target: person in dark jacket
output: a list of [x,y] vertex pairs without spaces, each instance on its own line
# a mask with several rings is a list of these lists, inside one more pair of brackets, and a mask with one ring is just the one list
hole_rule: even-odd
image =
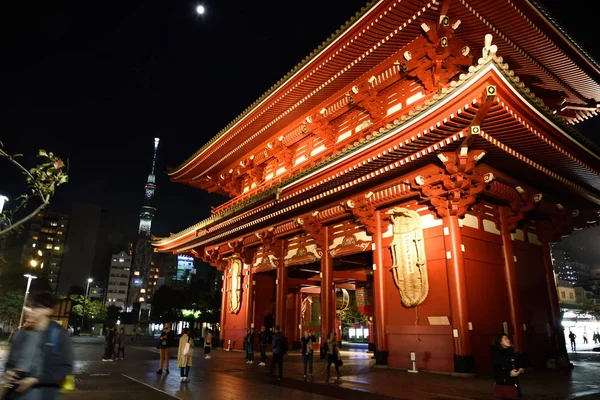
[[50,320],[56,301],[54,295],[48,292],[39,292],[31,296],[24,310],[26,314],[26,322],[23,329],[19,330],[13,338],[8,358],[5,367],[5,375],[9,383],[5,391],[13,392],[15,396],[9,395],[5,398],[24,400],[32,399],[39,400],[54,400],[59,398],[61,384],[67,375],[71,374],[73,366],[73,353],[68,331],[58,324]]
[[278,379],[282,381],[283,365],[283,356],[285,352],[285,339],[280,331],[280,327],[278,325],[275,327],[275,331],[272,338],[272,359],[270,371],[270,376],[272,376],[276,365],[278,365],[278,370],[279,374]]
[[257,365],[261,366],[265,366],[266,364],[266,348],[269,342],[268,343],[269,336],[265,326],[261,326],[261,328],[258,334],[259,344],[260,353],[261,357],[261,362]]
[[313,346],[316,342],[316,338],[311,331],[312,330],[307,330],[301,340],[302,348],[303,370],[303,376],[305,381],[307,378],[307,368],[311,380],[313,377],[313,356],[314,350]]
[[165,323],[164,328],[160,335],[159,340],[160,363],[160,367],[156,374],[162,374],[164,365],[166,368],[166,374],[170,374],[169,367],[169,348],[173,346],[175,338],[174,332],[171,329],[170,323]]
[[115,359],[120,360],[124,360],[125,348],[125,329],[121,327],[118,333],[116,333],[115,340]]
[[251,364],[255,363],[254,362],[254,339],[255,337],[254,328],[250,328],[252,329],[249,329],[247,334],[245,337],[244,341],[246,352],[246,363]]
[[491,352],[492,373],[495,381],[494,398],[499,399],[505,398],[512,399],[512,398],[519,399],[522,395],[518,380],[519,376],[524,373],[524,369],[519,367],[519,361],[511,342],[507,335],[502,334],[495,337]]
[[114,327],[110,326],[105,336],[105,340],[104,353],[102,360],[103,361],[113,361],[114,350],[115,344],[115,332]]

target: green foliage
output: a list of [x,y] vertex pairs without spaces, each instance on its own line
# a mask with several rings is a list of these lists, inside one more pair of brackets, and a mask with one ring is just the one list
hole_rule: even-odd
[[339,311],[341,321],[343,325],[348,326],[355,324],[355,323],[364,325],[367,321],[367,317],[361,313],[358,309],[356,301],[355,292],[353,291],[349,291],[350,300],[348,308],[344,310]]
[[22,310],[24,299],[24,292],[20,291],[10,291],[5,295],[0,303],[0,320],[8,322],[13,330],[17,328],[20,318]]
[[181,319],[192,320],[200,320],[206,322],[219,322],[220,314],[221,299],[220,295],[210,295],[210,291],[203,287],[203,282],[194,282],[187,290],[177,290],[167,285],[163,285],[157,290],[152,298],[152,316],[158,322],[164,322],[173,321]]
[[71,311],[79,316],[83,315],[85,308],[85,317],[90,320],[105,321],[107,318],[107,309],[103,302],[89,299],[88,297],[81,295],[73,295],[69,296],[75,304]]
[[[20,170],[25,179],[27,186],[27,191],[13,200],[17,202],[13,209],[5,210],[0,216],[0,235],[13,231],[18,231],[23,223],[35,216],[36,214],[49,204],[50,199],[55,193],[57,187],[68,182],[68,169],[63,160],[51,152],[41,149],[38,152],[39,163],[33,168],[27,168],[16,159],[23,155],[19,154],[10,155],[4,150],[2,142],[0,142],[0,158],[4,158]],[[29,200],[38,197],[42,204],[35,210],[28,215],[18,220],[15,218],[18,211],[27,207]],[[5,225],[9,225],[6,229],[1,228]]]

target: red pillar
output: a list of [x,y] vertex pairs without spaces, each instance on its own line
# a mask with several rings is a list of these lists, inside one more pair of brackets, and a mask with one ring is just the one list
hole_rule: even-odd
[[501,234],[503,245],[504,269],[509,301],[509,306],[511,318],[511,323],[513,327],[513,339],[515,351],[521,353],[526,352],[524,320],[522,319],[520,295],[518,288],[514,251],[512,239],[510,231],[507,225],[507,211],[506,207],[499,207],[500,225]]
[[223,345],[226,349],[227,345],[225,338],[225,332],[226,318],[228,307],[227,281],[227,269],[225,268],[223,272],[222,289],[222,303],[221,307],[220,330],[220,339],[224,340]]
[[281,250],[280,254],[282,254],[277,270],[276,301],[276,306],[275,325],[279,325],[283,335],[286,335],[285,329],[287,306],[287,294],[288,290],[287,277],[287,270],[284,264],[283,256],[284,252],[284,242],[281,240]]
[[321,336],[323,341],[326,340],[330,332],[333,331],[335,314],[331,314],[335,307],[335,300],[333,290],[333,261],[327,250],[329,242],[329,233],[327,227],[323,227],[323,255],[321,261],[321,293],[320,297],[321,313]]
[[564,330],[560,323],[560,309],[555,276],[552,259],[550,241],[550,233],[546,230],[550,228],[541,222],[536,225],[536,231],[541,239],[546,283],[548,295],[548,300],[550,312],[549,319],[549,323],[551,327],[550,335],[553,335],[553,344],[556,348],[559,367],[565,367],[569,366],[568,354],[566,348],[566,342],[564,336]]
[[452,317],[452,324],[455,347],[454,356],[454,372],[459,373],[475,373],[474,359],[471,346],[471,335],[469,329],[468,303],[461,231],[459,224],[459,218],[456,216],[448,216],[443,218],[444,235],[446,254],[446,261]]
[[245,282],[244,287],[245,293],[244,300],[245,304],[246,320],[246,328],[250,328],[253,327],[254,321],[254,290],[252,270],[252,266],[248,265],[248,269],[246,271]]
[[385,328],[386,324],[386,304],[385,300],[386,272],[383,263],[382,226],[381,212],[376,210],[376,231],[373,237],[375,247],[373,256],[374,266],[374,281],[373,290],[375,329],[375,354],[376,364],[381,365],[387,365],[388,354]]

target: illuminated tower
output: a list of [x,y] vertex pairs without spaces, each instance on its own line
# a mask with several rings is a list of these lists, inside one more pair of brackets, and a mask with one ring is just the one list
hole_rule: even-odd
[[[153,250],[150,243],[152,220],[157,210],[151,205],[156,187],[155,168],[157,151],[160,139],[154,137],[154,145],[152,167],[145,186],[143,203],[140,212],[140,217],[138,235],[133,251],[133,261],[126,308],[130,312],[136,303],[140,304],[139,315],[141,319],[149,313],[149,301],[155,288],[155,283],[150,281],[150,274],[152,266],[152,258]],[[144,314],[141,310],[145,310]]]
[[151,228],[152,220],[155,214],[156,210],[152,205],[152,201],[156,187],[154,170],[155,171],[156,156],[160,138],[154,138],[154,148],[151,172],[148,176],[147,182],[145,188],[143,204],[140,213],[140,218],[138,235],[149,240],[151,236]]

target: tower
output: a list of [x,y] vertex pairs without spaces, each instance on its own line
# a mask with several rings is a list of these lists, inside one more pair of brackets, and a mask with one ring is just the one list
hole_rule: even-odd
[[156,187],[155,170],[157,151],[160,139],[154,137],[153,157],[151,170],[144,188],[144,196],[140,214],[138,234],[133,251],[133,265],[131,272],[126,309],[131,310],[136,302],[140,304],[139,311],[140,319],[142,315],[141,309],[145,310],[149,309],[148,301],[152,296],[154,289],[149,279],[152,266],[152,256],[153,250],[150,243],[152,220],[157,210],[151,205]]
[[156,187],[154,170],[155,172],[156,156],[160,138],[154,138],[154,148],[151,172],[148,177],[145,187],[143,204],[140,211],[140,219],[138,232],[138,236],[149,240],[151,236],[151,228],[152,220],[156,212],[156,208],[152,207],[152,201]]

